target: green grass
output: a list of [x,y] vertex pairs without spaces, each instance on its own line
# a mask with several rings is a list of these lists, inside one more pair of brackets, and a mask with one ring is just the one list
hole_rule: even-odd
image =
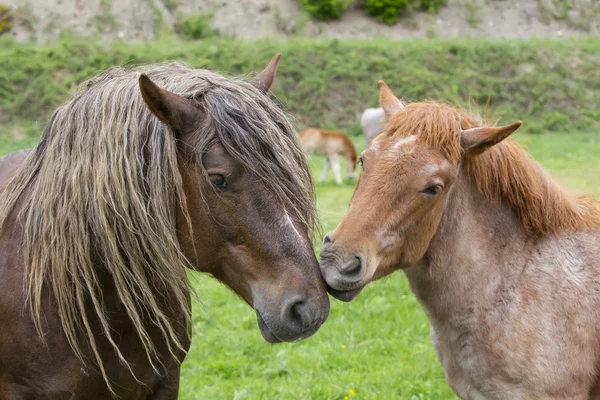
[[[261,338],[253,311],[227,288],[205,275],[190,273],[201,302],[194,304],[194,336],[191,350],[183,366],[180,399],[343,399],[347,396],[352,399],[451,399],[455,398],[445,382],[443,371],[436,358],[428,337],[429,324],[421,308],[412,294],[402,273],[397,273],[388,278],[369,285],[353,303],[343,303],[333,300],[329,319],[315,336],[300,343],[271,345]],[[521,143],[560,181],[571,189],[590,192],[600,199],[600,133],[573,133],[575,134],[516,135],[516,140]],[[325,232],[335,227],[346,211],[355,183],[337,186],[331,175],[326,183],[317,185],[318,204]],[[34,144],[36,140],[23,133],[35,130],[35,125],[22,130],[15,128],[12,138],[0,139],[0,154]],[[319,175],[323,160],[316,157],[310,162],[316,179]],[[365,145],[361,136],[355,139],[359,152]]]

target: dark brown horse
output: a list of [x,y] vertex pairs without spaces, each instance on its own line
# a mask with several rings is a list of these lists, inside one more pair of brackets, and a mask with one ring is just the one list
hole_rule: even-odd
[[309,238],[315,223],[314,193],[306,159],[297,142],[297,136],[284,113],[267,96],[279,60],[277,55],[265,70],[249,82],[228,79],[216,73],[175,64],[144,67],[133,70],[113,69],[83,84],[77,95],[53,113],[35,150],[17,153],[0,160],[0,226],[0,399],[176,399],[178,391],[180,365],[190,345],[190,288],[185,272],[189,268],[215,275],[255,309],[262,336],[269,342],[296,341],[314,334],[328,316],[329,302]]

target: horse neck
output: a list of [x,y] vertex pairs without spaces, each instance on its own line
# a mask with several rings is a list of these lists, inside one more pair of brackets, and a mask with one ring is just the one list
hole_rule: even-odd
[[536,239],[526,233],[513,211],[500,202],[489,202],[481,195],[466,178],[462,177],[457,180],[437,232],[434,236],[422,261],[415,266],[405,270],[411,288],[430,316],[436,319],[447,319],[460,310],[469,310],[476,306],[478,300],[485,297],[486,292],[495,290],[499,284],[506,284],[507,280],[516,279],[521,271],[533,244]]

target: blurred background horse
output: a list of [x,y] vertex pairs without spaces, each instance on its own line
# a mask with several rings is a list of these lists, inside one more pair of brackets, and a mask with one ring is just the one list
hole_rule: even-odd
[[339,156],[344,157],[346,169],[348,179],[352,180],[356,177],[357,157],[357,153],[354,145],[349,137],[342,132],[333,130],[327,130],[312,128],[304,129],[300,134],[302,148],[309,157],[314,154],[321,156],[325,156],[325,161],[319,182],[325,182],[330,166],[333,171],[336,183],[341,184],[342,180]]
[[362,131],[366,138],[367,145],[369,145],[372,140],[383,131],[383,127],[385,122],[385,114],[382,108],[378,107],[379,108],[369,108],[365,109],[361,116],[360,124],[361,124]]

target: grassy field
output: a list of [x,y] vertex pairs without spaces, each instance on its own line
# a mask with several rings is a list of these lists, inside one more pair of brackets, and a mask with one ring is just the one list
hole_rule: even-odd
[[[226,288],[209,277],[197,273],[191,274],[201,302],[194,304],[194,338],[191,351],[184,364],[180,398],[185,399],[411,399],[450,399],[455,398],[445,382],[443,371],[436,358],[428,337],[429,326],[426,317],[410,291],[403,274],[399,273],[367,287],[354,302],[347,304],[333,300],[329,320],[315,336],[301,343],[270,345],[261,338],[253,311]],[[589,192],[600,198],[600,133],[580,133],[576,134],[516,135],[517,139],[561,182],[571,189]],[[335,184],[331,175],[328,182],[317,185],[318,203],[325,232],[333,228],[345,213],[355,184],[348,182],[341,186]],[[8,135],[0,137],[0,154],[33,145],[36,139],[30,135],[37,127],[33,125],[21,129],[10,129]],[[323,160],[315,158],[311,162],[315,176],[319,175]],[[364,141],[360,137],[355,139],[359,151],[364,147]]]

